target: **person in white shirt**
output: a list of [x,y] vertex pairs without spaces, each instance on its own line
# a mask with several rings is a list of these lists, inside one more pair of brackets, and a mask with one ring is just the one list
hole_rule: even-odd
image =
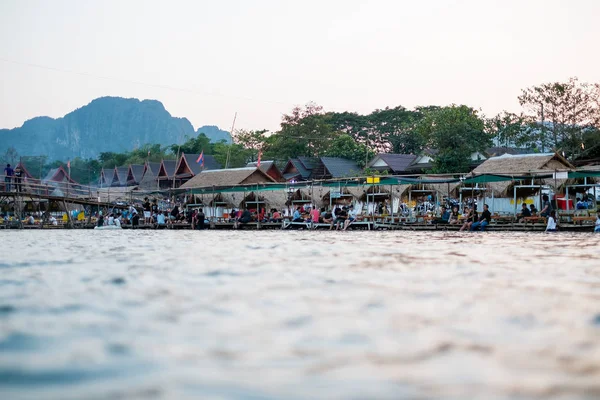
[[107,225],[109,225],[110,226],[115,224],[114,221],[114,217],[112,213],[110,214],[109,215]]
[[58,225],[56,218],[54,216],[50,216],[49,221],[50,224],[53,225]]
[[595,227],[594,232],[600,233],[600,213],[598,214],[597,215],[597,219],[595,223]]
[[356,220],[358,211],[354,209],[353,205],[351,205],[349,206],[348,217],[344,223],[344,227],[343,230],[346,230],[350,224]]
[[121,228],[121,223],[120,218],[122,217],[118,216],[117,218],[114,218],[114,225],[120,228]]
[[556,220],[555,222],[556,214],[554,210],[552,210],[549,215],[546,229],[546,232],[555,232],[557,231]]

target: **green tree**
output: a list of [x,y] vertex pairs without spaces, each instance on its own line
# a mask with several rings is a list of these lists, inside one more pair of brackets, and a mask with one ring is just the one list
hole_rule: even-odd
[[213,150],[212,145],[209,138],[205,134],[201,133],[197,137],[193,138],[189,138],[186,142],[180,145],[174,144],[170,146],[170,151],[175,155],[184,153],[193,154],[200,154],[202,151],[205,154],[213,154]]
[[334,130],[329,120],[329,116],[323,113],[322,107],[318,106],[313,103],[309,103],[303,108],[295,107],[290,114],[283,115],[280,130],[275,134],[270,136],[265,142],[265,153],[267,157],[281,160],[285,160],[300,156],[316,156],[323,155],[327,150],[336,136],[340,133]]
[[374,158],[375,152],[371,150],[364,144],[356,142],[350,135],[342,134],[334,139],[329,147],[323,155],[327,156],[344,158],[353,160],[362,168],[366,165],[365,161]]
[[598,107],[600,92],[597,85],[579,82],[577,78],[571,78],[566,82],[556,82],[548,83],[523,89],[521,94],[518,98],[521,105],[525,109],[532,121],[540,121],[544,120],[544,124],[535,122],[534,127],[539,134],[538,143],[543,151],[551,147],[554,151],[561,150],[569,157],[577,152],[583,142],[584,134],[593,127],[597,128],[600,119]]
[[251,150],[246,149],[240,144],[228,144],[224,141],[219,142],[214,144],[214,156],[217,162],[219,162],[223,168],[225,168],[228,154],[229,152],[229,162],[227,166],[229,168],[237,168],[244,167],[248,163]]
[[424,144],[430,148],[438,150],[433,160],[435,173],[451,173],[468,172],[472,153],[485,150],[491,143],[490,136],[485,132],[484,122],[478,115],[477,110],[464,105],[454,105],[429,111],[425,111],[423,117],[416,126],[416,130],[423,138]]
[[241,145],[244,149],[248,150],[249,161],[256,161],[259,151],[266,147],[267,137],[268,130],[238,130],[235,135],[233,139],[235,144]]
[[523,114],[516,114],[503,111],[503,112],[485,121],[486,126],[486,130],[493,140],[498,146],[509,147],[520,147],[535,148],[537,143],[538,135],[532,127],[528,118]]
[[423,148],[423,141],[422,136],[418,134],[415,129],[417,124],[423,117],[423,113],[417,110],[415,111],[408,110],[401,106],[393,108],[387,108],[380,110],[376,110],[368,116],[371,128],[370,131],[373,137],[374,143],[378,151],[383,152],[390,152],[404,154],[419,154]]

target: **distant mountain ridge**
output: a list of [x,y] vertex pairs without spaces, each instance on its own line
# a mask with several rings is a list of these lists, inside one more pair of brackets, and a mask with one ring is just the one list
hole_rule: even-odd
[[192,138],[202,132],[214,142],[222,140],[231,143],[231,135],[215,126],[203,126],[195,130],[187,118],[174,117],[166,110],[161,102],[156,100],[140,100],[132,98],[102,97],[92,101],[87,105],[73,111],[60,118],[36,117],[24,122],[21,127],[12,129],[0,129],[0,152],[4,153],[12,145],[20,156],[47,155],[49,160],[63,160],[76,157],[87,158],[95,158],[102,152],[123,152],[148,144],[158,143],[162,145],[169,145],[185,141],[187,136]]

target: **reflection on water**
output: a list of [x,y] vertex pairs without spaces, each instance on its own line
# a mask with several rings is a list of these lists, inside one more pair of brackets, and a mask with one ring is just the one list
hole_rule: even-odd
[[45,232],[0,232],[0,240],[5,244],[0,262],[0,397],[10,399],[212,398],[217,399],[330,398],[514,398],[600,398],[600,236],[591,234],[400,232],[59,231]]

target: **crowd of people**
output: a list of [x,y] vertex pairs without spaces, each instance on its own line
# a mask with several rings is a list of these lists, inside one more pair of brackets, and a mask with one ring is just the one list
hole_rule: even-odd
[[229,221],[234,223],[234,228],[238,228],[251,222],[272,223],[280,223],[287,219],[293,223],[312,224],[313,228],[317,224],[329,224],[330,229],[343,230],[347,230],[351,223],[357,220],[357,212],[352,205],[335,205],[331,211],[324,207],[296,206],[291,213],[287,216],[281,211],[275,208],[271,208],[267,214],[265,208],[253,209],[243,209],[239,210],[233,209],[229,214]]
[[157,199],[150,200],[146,197],[141,205],[142,214],[134,204],[130,205],[127,209],[118,211],[114,209],[112,211],[98,212],[95,214],[97,226],[113,225],[120,226],[123,224],[138,227],[143,220],[143,225],[150,225],[158,227],[174,224],[191,224],[192,228],[197,229],[204,229],[207,223],[205,215],[202,208],[188,209],[182,209],[179,203],[175,203],[172,208],[166,208],[160,205]]

